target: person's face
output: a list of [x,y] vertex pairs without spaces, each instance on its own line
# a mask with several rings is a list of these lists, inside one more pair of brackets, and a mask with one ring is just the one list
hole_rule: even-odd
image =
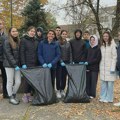
[[16,28],[12,28],[11,32],[10,33],[12,37],[18,37],[18,30]]
[[52,41],[55,37],[54,33],[51,31],[49,31],[47,35],[48,41]]
[[30,37],[34,37],[35,36],[35,32],[36,32],[34,28],[28,31],[28,34]]
[[43,34],[39,31],[38,30],[37,34],[40,38],[42,35]]
[[61,29],[58,28],[55,30],[56,36],[60,36],[61,32]]
[[64,41],[67,37],[67,32],[62,32],[61,36]]
[[77,38],[80,38],[81,34],[80,32],[76,32],[76,34],[75,34]]
[[83,37],[85,38],[83,39],[89,40],[90,38],[90,37],[89,33],[84,33]]
[[91,37],[90,42],[90,43],[93,47],[95,44],[95,38],[93,37]]
[[118,32],[118,38],[120,41],[120,32]]
[[0,20],[0,30],[4,29],[4,24],[2,20]]
[[109,40],[109,36],[106,32],[104,35],[103,33],[103,40],[106,42],[110,41]]

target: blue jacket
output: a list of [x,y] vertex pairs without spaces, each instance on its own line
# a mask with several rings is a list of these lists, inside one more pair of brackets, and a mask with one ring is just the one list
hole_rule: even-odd
[[61,56],[60,52],[60,48],[58,43],[54,41],[53,41],[50,43],[49,44],[47,40],[43,40],[45,41],[41,41],[39,44],[38,49],[38,58],[41,65],[45,64],[43,63],[49,64],[50,63],[54,66],[52,67],[56,67],[57,62],[60,60],[60,56]]

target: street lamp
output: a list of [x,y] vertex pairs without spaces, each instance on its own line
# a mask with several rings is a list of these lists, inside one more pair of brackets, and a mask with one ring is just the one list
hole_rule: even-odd
[[11,17],[11,28],[13,23],[12,22],[13,15],[12,14],[12,0],[10,1],[10,5]]

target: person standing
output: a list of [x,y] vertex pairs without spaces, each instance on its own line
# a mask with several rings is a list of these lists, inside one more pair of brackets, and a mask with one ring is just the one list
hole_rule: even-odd
[[3,19],[0,18],[0,66],[2,77],[2,81],[3,85],[2,83],[3,98],[9,98],[6,87],[7,79],[5,69],[3,66],[3,45],[4,41],[8,38],[7,37],[4,31],[4,23]]
[[85,31],[83,35],[83,36],[85,43],[86,49],[90,48],[90,44],[89,39],[90,41],[90,35],[89,31]]
[[56,37],[55,38],[56,41],[60,39],[61,31],[61,27],[57,26],[55,30]]
[[85,64],[83,62],[83,61],[85,57],[86,47],[85,48],[85,43],[82,39],[82,31],[80,29],[76,29],[78,30],[75,30],[74,35],[75,35],[75,39],[71,40],[70,41],[71,49],[72,53],[72,57],[73,63]]
[[[36,28],[32,26],[30,26],[27,31],[27,34],[25,35],[24,36],[21,40],[20,45],[20,56],[21,64],[23,69],[28,69],[26,68],[38,66],[38,59],[37,54],[38,42],[35,38],[36,30]],[[32,92],[32,88],[25,79],[24,84],[24,94],[22,98],[22,99],[24,103],[28,103],[28,102],[32,101],[31,92]]]
[[65,96],[65,94],[64,90],[66,86],[67,72],[65,65],[68,64],[70,64],[72,61],[71,47],[69,42],[65,39],[67,39],[68,32],[66,30],[62,30],[61,32],[61,36],[59,41],[57,42],[59,43],[61,52],[61,56],[60,60],[57,65],[56,76],[56,83],[57,93],[56,91],[57,98],[60,98]]
[[3,47],[4,53],[4,57],[3,64],[5,68],[7,76],[7,90],[9,97],[9,103],[14,104],[12,105],[17,105],[19,104],[19,100],[16,99],[16,94],[18,90],[21,83],[21,79],[20,66],[19,51],[19,46],[20,40],[18,36],[18,30],[15,28],[13,27],[9,29],[9,33],[8,40],[5,40],[4,43]]
[[101,51],[99,47],[98,46],[98,38],[94,35],[93,34],[90,38],[90,42],[89,45],[90,43],[90,48],[88,48],[88,49],[86,57],[86,61],[88,65],[87,64],[87,68],[86,77],[87,75],[86,79],[87,77],[86,84],[86,91],[89,97],[90,95],[90,98],[95,98],[96,96],[96,91],[98,76],[99,69],[99,65],[101,58]]
[[51,80],[53,87],[54,88],[56,73],[57,62],[60,60],[60,56],[61,56],[60,52],[60,48],[58,43],[54,40],[55,36],[55,32],[53,30],[49,30],[47,34],[47,39],[46,39],[43,41],[39,43],[38,50],[38,56],[39,62],[42,66],[44,68],[48,68],[46,67],[50,68],[51,72],[51,76],[52,82]]
[[36,41],[37,39],[39,43],[40,42],[44,39],[43,36],[43,28],[42,27],[38,27],[36,31]]
[[100,100],[98,101],[107,103],[109,102],[113,102],[114,95],[113,94],[114,82],[116,78],[115,70],[116,70],[117,54],[116,46],[115,42],[112,38],[110,33],[106,31],[106,32],[103,33],[102,39],[101,50],[102,58],[100,64],[100,75],[101,85],[100,96]]

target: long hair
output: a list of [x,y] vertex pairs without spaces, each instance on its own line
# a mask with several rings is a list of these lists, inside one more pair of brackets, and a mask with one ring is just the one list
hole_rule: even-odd
[[18,46],[20,44],[20,40],[18,36],[16,39],[18,41],[15,42],[13,37],[11,36],[11,32],[13,28],[17,29],[15,27],[11,27],[9,30],[8,35],[8,39],[10,44],[13,49],[16,49],[18,43]]
[[[61,36],[60,35],[60,44],[63,44],[63,40]],[[63,31],[64,32],[68,33],[67,30],[62,30],[61,33],[62,36]]]
[[109,38],[108,43],[109,47],[111,45],[112,37],[110,33],[111,32],[105,31],[102,36],[101,46],[102,45],[106,47],[106,43],[103,38],[104,33],[105,34],[108,34]]

